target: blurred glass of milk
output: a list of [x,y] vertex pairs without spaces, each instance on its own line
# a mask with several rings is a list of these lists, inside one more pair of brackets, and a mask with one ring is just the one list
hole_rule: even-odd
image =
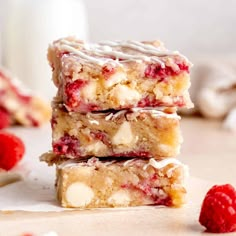
[[6,67],[16,75],[30,88],[38,92],[46,98],[51,99],[55,93],[56,90],[51,79],[51,70],[48,64],[47,57],[47,50],[49,43],[61,37],[70,36],[75,36],[86,41],[87,35],[87,22],[85,8],[83,2],[80,0],[8,0],[5,6],[6,11],[2,37],[2,44],[3,62]]

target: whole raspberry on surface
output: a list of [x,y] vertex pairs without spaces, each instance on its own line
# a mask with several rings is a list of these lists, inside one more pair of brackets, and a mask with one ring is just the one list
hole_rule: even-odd
[[207,193],[204,199],[201,210],[199,220],[200,224],[206,227],[208,232],[219,233],[233,232],[236,231],[236,192],[233,186],[229,184],[223,185],[216,185],[211,188]]
[[10,127],[10,123],[11,119],[10,121],[10,116],[7,112],[0,108],[0,130],[8,127],[9,125]]
[[0,132],[0,168],[5,170],[9,170],[13,168],[22,158],[25,152],[25,146],[22,140],[18,137],[13,134],[6,132]]

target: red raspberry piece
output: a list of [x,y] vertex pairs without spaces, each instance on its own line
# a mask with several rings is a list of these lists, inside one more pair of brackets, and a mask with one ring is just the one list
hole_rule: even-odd
[[98,106],[95,104],[90,103],[84,104],[82,102],[78,108],[82,111],[84,112],[95,111],[99,111],[100,110],[99,106]]
[[106,65],[102,67],[102,74],[104,75],[105,79],[108,79],[111,75],[115,73],[115,68],[110,65]]
[[6,132],[0,132],[0,168],[4,169],[5,170],[9,170],[13,168],[22,158],[25,152],[25,147],[23,141],[18,137],[13,134]]
[[107,134],[103,133],[105,132],[99,131],[91,131],[90,133],[91,137],[92,137],[101,141],[106,145],[109,146],[110,143],[108,139]]
[[58,141],[53,144],[53,149],[54,153],[61,155],[72,155],[74,156],[79,155],[77,148],[79,144],[79,142],[76,138],[76,137],[65,134],[65,135],[58,140]]
[[157,99],[153,98],[145,97],[138,102],[138,107],[152,107],[159,106],[163,105],[161,101]]
[[173,101],[172,104],[165,103],[161,100],[160,99],[150,98],[148,97],[149,96],[145,97],[139,101],[137,106],[140,107],[152,107],[165,106],[169,107],[168,106],[174,105],[178,107],[182,107],[186,105],[186,103],[183,96],[173,97]]
[[189,73],[189,65],[187,65],[183,63],[181,64],[182,63],[177,63],[177,64],[179,67],[180,71],[185,71]]
[[199,219],[199,221],[202,225],[206,227],[207,231],[215,233],[223,233],[236,231],[236,192],[233,186],[229,184],[221,185],[220,186],[216,185],[211,188],[207,193],[203,202]]
[[149,65],[148,65],[145,71],[145,77],[150,78],[158,79],[161,80],[166,77],[166,76],[171,75],[171,69],[170,67],[166,67],[162,68],[160,64],[151,64]]
[[6,111],[0,108],[0,129],[7,128],[9,126],[10,126],[11,121],[10,116]]
[[87,83],[87,81],[81,80],[79,79],[71,83],[67,84],[65,89],[67,97],[67,105],[69,105],[71,107],[75,107],[79,105],[80,103],[80,92],[81,88],[83,88]]
[[159,82],[164,81],[165,78],[169,76],[172,76],[177,75],[184,71],[190,72],[189,71],[189,66],[183,63],[177,63],[176,61],[176,65],[180,68],[177,70],[175,70],[171,67],[166,65],[165,67],[161,67],[161,65],[159,64],[149,64],[145,70],[144,75],[146,76],[144,77],[150,78],[157,79]]
[[119,153],[111,155],[115,157],[117,156],[118,158],[119,156],[126,157],[151,157],[150,153],[146,151],[141,151],[141,150],[139,151],[132,151],[124,153]]

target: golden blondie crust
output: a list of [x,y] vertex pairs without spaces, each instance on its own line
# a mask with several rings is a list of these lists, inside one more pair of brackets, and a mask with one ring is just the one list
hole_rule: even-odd
[[57,97],[64,103],[69,111],[77,111],[81,112],[96,111],[100,111],[110,109],[120,110],[135,107],[152,107],[161,106],[192,107],[192,103],[189,97],[188,91],[190,84],[189,68],[191,67],[191,63],[183,56],[177,52],[172,52],[165,49],[162,43],[158,41],[149,42],[127,41],[118,41],[114,42],[110,41],[103,42],[96,44],[85,43],[74,38],[64,38],[54,42],[48,49],[48,59],[53,71],[53,80],[58,89]]
[[161,159],[177,155],[180,150],[180,146],[182,142],[182,137],[180,132],[179,121],[180,117],[174,113],[169,114],[163,111],[146,108],[134,108],[126,110],[116,111],[82,113],[74,112],[67,112],[62,104],[54,104],[52,122],[52,137],[53,153],[60,155],[65,155],[70,158],[82,158],[95,156],[102,157],[110,156],[115,158],[121,156],[150,158]]
[[184,186],[184,182],[186,173],[186,167],[174,158],[165,159],[161,161],[157,161],[153,159],[148,160],[138,159],[133,159],[126,161],[117,161],[111,160],[101,161],[97,158],[92,158],[83,162],[68,161],[57,166],[57,173],[56,188],[58,200],[63,207],[78,208],[122,207],[146,205],[161,205],[178,207],[185,203],[185,199],[186,191]]

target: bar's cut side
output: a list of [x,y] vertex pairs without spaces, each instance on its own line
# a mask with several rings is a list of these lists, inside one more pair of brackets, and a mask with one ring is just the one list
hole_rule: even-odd
[[186,189],[185,191],[184,182],[186,171],[186,167],[174,158],[167,159],[158,162],[153,159],[147,160],[137,159],[133,159],[126,161],[101,161],[96,158],[92,158],[86,161],[77,163],[71,161],[65,162],[57,167],[57,179],[56,181],[57,195],[59,201],[63,207],[78,208],[122,207],[146,205],[161,205],[177,207],[181,206],[185,201]]
[[180,117],[175,113],[169,114],[159,110],[145,109],[131,109],[127,110],[92,113],[82,113],[68,112],[64,110],[62,105],[56,105],[53,109],[52,127],[53,149],[54,154],[65,155],[70,158],[82,158],[95,156],[102,157],[110,156],[115,158],[120,156],[150,158],[160,159],[177,155],[180,150],[180,146],[182,142],[182,137],[180,132],[179,121]]
[[8,72],[4,69],[0,67],[0,111],[6,113],[10,118],[12,124],[16,124],[15,123],[27,126],[38,126],[45,122],[49,121],[51,114],[51,110],[49,105],[40,98],[31,94],[29,91],[23,88],[19,80],[15,78]]
[[118,110],[135,107],[171,106],[192,108],[192,103],[189,97],[188,91],[190,84],[189,69],[191,65],[189,61],[183,56],[177,52],[171,52],[164,48],[161,42],[157,41],[149,42],[125,41],[112,42],[108,41],[97,44],[87,44],[73,38],[66,38],[54,42],[49,48],[48,53],[48,58],[53,71],[53,80],[58,89],[58,97],[66,106],[69,111],[78,111],[82,112],[95,111],[100,111],[110,109]]

